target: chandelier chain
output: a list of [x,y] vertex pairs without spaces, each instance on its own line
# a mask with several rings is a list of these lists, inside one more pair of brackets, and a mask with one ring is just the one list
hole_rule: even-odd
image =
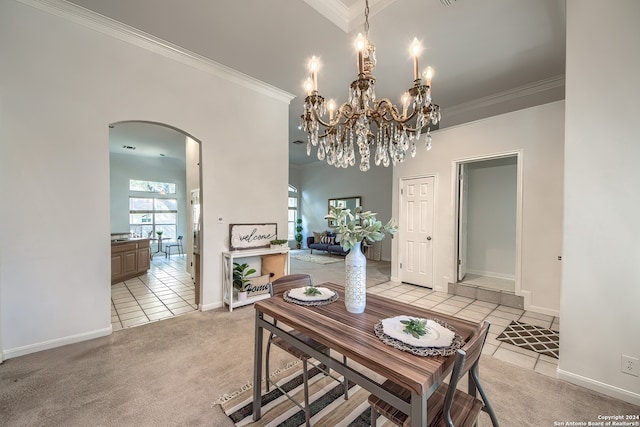
[[369,4],[368,0],[365,0],[365,21],[364,25],[365,37],[366,38],[368,39],[369,33]]

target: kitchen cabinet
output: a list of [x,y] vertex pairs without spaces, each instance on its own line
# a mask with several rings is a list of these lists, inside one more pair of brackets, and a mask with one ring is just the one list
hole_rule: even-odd
[[150,248],[149,239],[124,239],[120,240],[113,240],[111,243],[111,282],[112,284],[132,278],[146,273],[150,266]]

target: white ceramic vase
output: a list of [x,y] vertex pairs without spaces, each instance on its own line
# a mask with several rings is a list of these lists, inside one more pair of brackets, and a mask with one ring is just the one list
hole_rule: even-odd
[[346,274],[345,283],[345,305],[348,312],[355,313],[362,313],[366,305],[366,258],[362,252],[361,247],[361,242],[358,242],[347,255],[345,259],[345,270]]

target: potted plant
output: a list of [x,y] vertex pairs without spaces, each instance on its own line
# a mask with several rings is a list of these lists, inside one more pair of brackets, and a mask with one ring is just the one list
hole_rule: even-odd
[[256,273],[256,271],[254,268],[250,268],[248,264],[246,263],[241,264],[234,262],[233,277],[233,284],[234,288],[238,291],[238,301],[245,301],[247,298],[248,285],[250,281],[249,275]]
[[270,248],[273,249],[288,248],[288,241],[283,239],[276,239],[270,241]]
[[294,238],[295,236],[296,244],[296,248],[299,249],[301,248],[303,237],[302,233],[303,228],[301,224],[302,224],[302,219],[299,217],[296,221],[297,224],[295,230],[296,232]]
[[356,208],[353,214],[350,209],[338,207],[331,207],[330,212],[325,218],[330,221],[331,227],[336,233],[336,239],[345,251],[350,251],[345,260],[346,279],[345,284],[345,306],[350,313],[363,313],[366,302],[366,260],[361,248],[362,243],[368,244],[385,239],[385,233],[392,235],[396,233],[398,229],[396,222],[393,218],[385,225],[375,218],[377,214],[370,211],[363,212],[361,207]]

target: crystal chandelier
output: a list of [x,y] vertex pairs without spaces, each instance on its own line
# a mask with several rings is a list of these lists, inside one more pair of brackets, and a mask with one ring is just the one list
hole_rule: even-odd
[[306,96],[304,106],[304,112],[301,118],[301,128],[308,133],[307,155],[311,155],[311,147],[317,147],[317,156],[319,160],[326,160],[328,164],[344,168],[355,165],[355,145],[360,153],[360,171],[370,170],[370,156],[373,149],[375,164],[387,166],[405,161],[408,151],[412,158],[417,152],[416,143],[426,127],[426,150],[431,148],[430,124],[436,125],[440,119],[440,107],[431,102],[431,83],[434,73],[433,68],[427,67],[423,73],[424,84],[418,70],[418,59],[422,49],[418,40],[414,38],[410,50],[413,60],[414,85],[401,96],[402,112],[388,99],[376,100],[375,89],[376,78],[371,74],[376,65],[375,46],[368,41],[369,21],[369,3],[365,0],[365,11],[364,36],[359,34],[356,41],[358,76],[351,84],[349,90],[349,100],[338,109],[334,100],[326,101],[318,92],[317,78],[319,66],[319,60],[314,56],[309,63],[310,76],[305,83]]

